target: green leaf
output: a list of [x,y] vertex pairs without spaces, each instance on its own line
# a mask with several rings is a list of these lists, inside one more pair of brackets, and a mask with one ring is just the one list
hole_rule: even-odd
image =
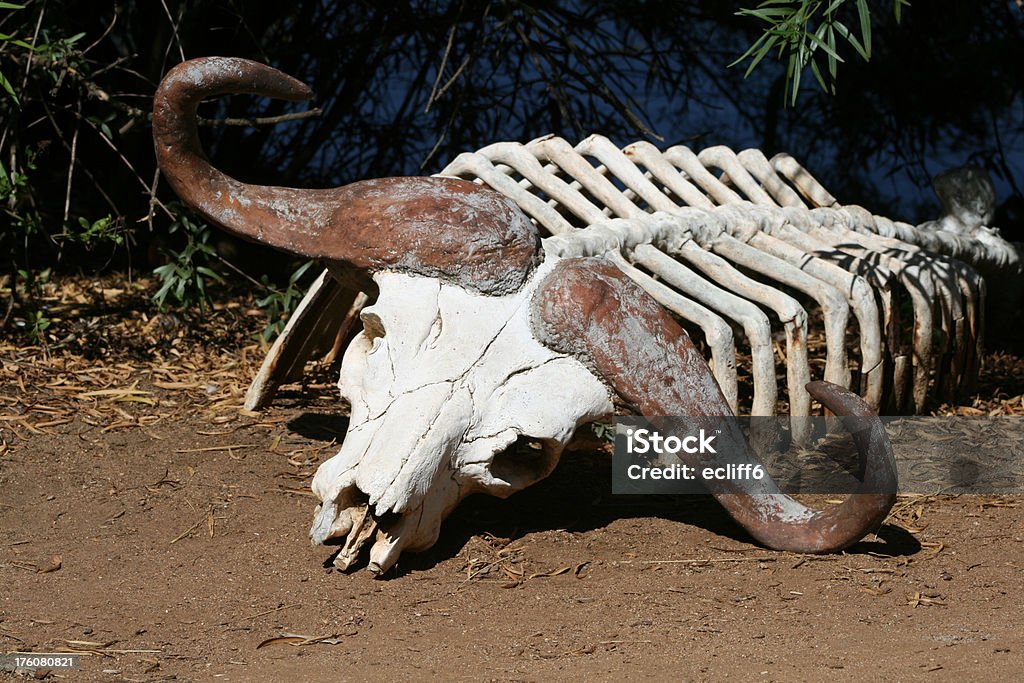
[[736,12],[736,16],[748,16],[757,18],[772,24],[776,23],[773,17],[788,16],[792,14],[792,10],[784,8],[778,8],[776,9],[744,9]]
[[744,78],[748,77],[750,74],[763,59],[771,50],[774,46],[776,41],[773,38],[767,41],[754,57],[744,74]]
[[289,278],[289,284],[294,284],[307,272],[314,262],[311,260],[306,262],[295,271],[292,274]]
[[2,72],[0,72],[0,85],[9,95],[16,105],[20,107],[20,102],[13,88],[9,82],[4,76]]
[[[752,8],[743,8],[736,12],[737,16],[754,18],[767,24],[759,37],[730,67],[749,60],[744,77],[748,77],[776,47],[779,60],[786,63],[785,100],[795,106],[804,69],[810,66],[815,79],[828,92],[835,93],[839,62],[846,61],[840,54],[838,38],[848,42],[865,61],[870,59],[872,47],[871,9],[867,0],[800,0],[767,0]],[[856,35],[836,17],[845,5],[854,4],[858,18],[859,30]],[[894,11],[899,16],[902,7],[908,4],[908,0],[894,0]],[[824,55],[823,59],[816,55],[819,51]]]
[[740,63],[746,59],[757,50],[761,44],[767,41],[770,43],[774,43],[774,37],[766,33],[760,36],[741,56],[727,66],[730,68]]
[[861,35],[866,55],[866,59],[870,58],[871,50],[871,27],[870,10],[866,0],[856,0],[856,4],[859,18]]
[[908,0],[894,0],[894,13],[896,22],[899,23],[901,22],[902,14],[902,8],[911,6]]
[[[203,275],[220,283],[226,282],[222,275],[208,267],[204,266],[197,266],[196,271]],[[198,278],[201,283],[203,278]]]
[[[830,78],[834,86],[837,79],[838,66],[837,66],[839,59],[830,57],[828,59],[828,63]],[[831,23],[825,25],[827,29],[826,33],[828,41],[833,45],[835,45],[835,33]]]
[[835,88],[827,85],[816,62],[812,61],[810,65],[812,72],[824,92],[831,94],[835,94]]
[[[806,36],[815,46],[820,48],[832,59],[842,62],[844,61],[833,48],[834,48],[834,44],[831,46],[825,41],[815,34],[807,33]],[[819,34],[824,29],[826,25],[822,25],[819,29]]]
[[825,11],[825,14],[828,15],[833,13],[848,1],[846,0],[833,0]]
[[843,23],[836,21],[833,25],[837,33],[849,42],[863,59],[867,62],[871,57],[857,38]]
[[792,91],[793,93],[793,101],[795,104],[795,90],[792,90],[792,86],[795,71],[797,70],[796,65],[796,54],[791,54],[787,64],[784,95],[788,95]]
[[264,308],[268,307],[272,300],[277,296],[278,292],[273,292],[266,297],[256,300],[256,306],[260,308]]
[[166,305],[166,298],[173,284],[172,280],[166,280],[153,298],[159,309],[163,310]]
[[34,50],[33,46],[23,40],[18,39],[11,35],[10,34],[0,33],[0,42],[10,43],[29,50]]

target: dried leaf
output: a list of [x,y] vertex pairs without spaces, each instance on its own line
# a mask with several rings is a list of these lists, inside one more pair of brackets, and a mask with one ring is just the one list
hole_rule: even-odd
[[356,635],[357,631],[353,631],[346,633],[340,633],[322,636],[310,636],[286,632],[282,632],[279,636],[268,639],[257,645],[256,649],[272,645],[286,644],[296,646],[302,646],[316,644],[321,644],[336,645],[342,643],[342,637]]
[[297,645],[308,639],[304,636],[288,635],[290,636],[281,636],[270,638],[259,643],[256,647],[257,650],[267,646],[287,644],[292,645]]
[[560,569],[554,570],[547,572],[540,572],[532,574],[527,579],[542,578],[547,578],[561,575],[570,572],[572,569],[572,567],[567,566]]
[[931,597],[924,595],[920,592],[917,592],[912,595],[907,595],[907,604],[913,607],[924,606],[946,606],[947,603],[935,597]]
[[523,576],[524,572],[520,570],[518,571],[515,570],[502,564],[500,568],[508,577],[516,581],[520,580]]
[[174,390],[195,389],[199,388],[203,385],[198,382],[185,382],[179,381],[171,382],[153,381],[153,385],[158,388],[170,390]]
[[117,641],[98,642],[94,641],[76,640],[64,640],[70,647],[76,647],[93,649],[100,648],[105,648]]

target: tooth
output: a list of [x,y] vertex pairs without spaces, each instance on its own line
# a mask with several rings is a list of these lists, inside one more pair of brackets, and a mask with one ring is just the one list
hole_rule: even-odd
[[342,570],[346,570],[352,566],[358,558],[361,549],[365,544],[378,530],[376,521],[366,505],[362,505],[355,512],[350,511],[352,527],[342,548],[334,560],[334,566]]
[[331,527],[328,538],[335,538],[347,535],[351,531],[353,524],[349,508],[339,512]]
[[378,534],[377,539],[370,552],[370,559],[367,569],[371,574],[378,577],[389,570],[397,561],[405,544],[402,536],[392,536],[382,529]]
[[323,503],[316,508],[313,524],[310,530],[309,535],[313,545],[318,545],[322,544],[330,537],[333,525],[337,515],[337,507],[333,501]]

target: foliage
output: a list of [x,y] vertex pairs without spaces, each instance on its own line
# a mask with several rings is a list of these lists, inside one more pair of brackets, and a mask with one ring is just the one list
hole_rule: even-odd
[[124,244],[124,237],[122,233],[123,226],[109,214],[99,219],[91,222],[84,217],[78,217],[78,223],[79,231],[66,234],[67,238],[78,241],[86,245],[91,245],[103,242],[108,242],[118,245]]
[[261,337],[265,341],[270,341],[282,331],[286,323],[287,315],[293,311],[304,294],[304,290],[297,285],[306,273],[313,265],[315,261],[306,261],[289,276],[286,286],[282,289],[275,287],[266,274],[261,277],[261,283],[270,293],[266,296],[257,300],[256,304],[266,315],[268,322],[263,331]]
[[[20,293],[31,299],[41,297],[45,286],[49,283],[53,269],[48,268],[38,272],[23,270],[17,271],[16,284],[11,294]],[[40,307],[33,307],[26,312],[23,324],[23,330],[29,342],[33,344],[45,343],[44,333],[51,326],[51,321]]]
[[[835,94],[838,64],[844,61],[840,55],[837,37],[849,44],[864,61],[870,60],[872,48],[871,13],[867,0],[853,0],[859,27],[859,36],[841,20],[844,7],[851,4],[849,0],[766,0],[754,8],[744,8],[737,12],[737,16],[752,17],[768,24],[763,33],[740,58],[733,62],[730,67],[748,59],[750,63],[743,77],[748,76],[773,49],[778,50],[780,60],[786,63],[784,92],[792,107],[796,104],[802,74],[808,65],[823,91]],[[893,9],[896,22],[901,22],[902,8],[909,6],[908,0],[893,0]],[[823,52],[827,66],[827,81],[817,60]]]
[[615,439],[615,427],[613,423],[603,422],[594,422],[589,424],[593,433],[598,439],[610,443],[614,443]]
[[[31,51],[33,46],[11,35],[0,33],[0,44],[5,48],[9,46],[21,48]],[[0,86],[10,97],[17,104],[19,104],[16,91],[4,74],[0,70]],[[24,8],[24,6],[6,2],[0,2],[0,10],[19,10]]]
[[170,234],[182,233],[186,243],[180,251],[168,248],[162,249],[169,262],[153,270],[162,285],[152,299],[161,310],[167,308],[169,295],[179,306],[198,306],[203,312],[210,303],[207,284],[210,280],[223,284],[225,280],[224,276],[212,267],[217,260],[217,252],[211,243],[212,229],[207,224],[194,222],[185,211],[178,211],[176,220],[168,228]]
[[[8,282],[24,282],[46,269],[160,271],[160,306],[203,301],[206,288],[229,267],[214,247],[230,241],[185,215],[155,168],[148,114],[159,77],[183,59],[218,53],[266,61],[312,85],[322,114],[275,125],[250,123],[259,117],[293,116],[306,105],[244,97],[223,98],[200,107],[202,145],[218,167],[245,182],[301,187],[335,186],[363,178],[438,172],[454,156],[500,140],[524,140],[551,132],[574,140],[599,131],[622,144],[638,137],[698,147],[716,144],[790,152],[807,164],[836,195],[906,219],[913,210],[935,211],[927,186],[930,175],[970,158],[994,174],[1003,197],[1021,194],[1024,71],[1024,13],[1012,4],[949,0],[918,4],[901,16],[905,0],[870,6],[866,0],[775,0],[735,13],[748,2],[640,0],[626,4],[609,0],[424,0],[329,3],[240,3],[235,0],[98,1],[24,0],[16,4],[0,1],[0,257]],[[243,253],[230,264],[261,298],[275,328],[301,285],[280,259],[268,274],[266,253]],[[8,325],[13,307],[32,309],[33,288],[14,287],[2,321]],[[749,77],[727,65],[743,52]],[[828,92],[809,87],[807,68]],[[173,227],[171,248],[155,248]],[[785,107],[799,92],[800,107]]]
[[[508,123],[544,126],[546,117],[576,130],[648,129],[631,95],[631,73],[644,68],[643,59],[656,55],[651,48],[621,51],[618,36],[605,23],[615,15],[611,9],[523,3],[512,0],[483,4],[447,2],[317,4],[244,13],[231,2],[104,3],[86,8],[72,2],[29,0],[23,5],[2,4],[0,49],[2,84],[0,155],[12,168],[3,168],[0,193],[13,230],[0,235],[0,246],[11,268],[31,272],[42,264],[97,262],[88,252],[105,248],[109,262],[129,265],[152,238],[136,226],[187,236],[181,248],[155,250],[171,260],[155,269],[160,282],[156,305],[206,305],[206,286],[219,278],[210,228],[196,225],[158,190],[146,121],[153,85],[177,60],[210,52],[225,53],[221,35],[204,47],[208,23],[235,21],[234,49],[268,62],[272,53],[279,67],[311,83],[331,98],[321,120],[254,130],[236,126],[203,130],[217,163],[248,180],[290,184],[342,184],[361,177],[421,172],[427,162],[487,139]],[[297,281],[291,278],[281,287],[243,272],[250,283],[261,283],[263,305],[271,316],[268,335],[297,300]],[[257,111],[244,97],[218,103],[214,116],[240,124],[255,114],[280,115],[288,105],[275,101]],[[570,39],[564,26],[575,25],[581,31]],[[299,46],[293,38],[301,33],[310,39]],[[410,87],[403,96],[395,84]]]
[[26,331],[29,341],[34,344],[45,343],[45,332],[50,326],[52,321],[47,317],[43,311],[38,309],[30,312],[27,321]]
[[[96,130],[119,156],[110,128],[103,122],[113,119],[110,98],[97,86],[93,76],[117,68],[116,64],[98,66],[86,56],[92,45],[84,46],[86,33],[72,30],[53,19],[60,13],[60,3],[28,2],[22,5],[0,2],[0,158],[0,202],[8,228],[0,232],[0,253],[9,276],[17,272],[25,282],[34,282],[37,271],[59,263],[67,251],[85,254],[94,259],[100,251],[124,248],[129,237],[122,211],[110,195],[117,192],[103,181],[116,182],[120,178],[102,168],[104,162],[99,158],[82,161],[92,152],[93,140],[87,140],[85,130]],[[34,287],[12,289],[12,298],[1,320],[6,325],[14,307],[14,299],[26,297],[27,317],[34,320],[32,338],[46,328],[34,309]],[[106,212],[91,202],[78,201],[76,181],[84,175],[107,202]]]

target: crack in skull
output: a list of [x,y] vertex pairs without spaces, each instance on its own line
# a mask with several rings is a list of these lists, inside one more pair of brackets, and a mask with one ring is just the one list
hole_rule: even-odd
[[[360,333],[345,352],[338,387],[352,408],[351,426],[338,454],[321,465],[312,486],[321,501],[310,535],[314,543],[345,537],[335,565],[346,569],[354,565],[362,547],[371,544],[368,568],[379,574],[392,566],[403,550],[421,550],[435,544],[443,520],[467,494],[480,491],[506,497],[548,475],[577,427],[609,413],[612,405],[608,388],[577,359],[550,349],[531,336],[530,306],[535,289],[557,260],[551,256],[521,290],[501,297],[482,295],[438,280],[384,271],[373,276],[380,291],[376,303],[363,313],[371,328]],[[508,450],[521,438],[542,443],[540,454],[530,457]]]

